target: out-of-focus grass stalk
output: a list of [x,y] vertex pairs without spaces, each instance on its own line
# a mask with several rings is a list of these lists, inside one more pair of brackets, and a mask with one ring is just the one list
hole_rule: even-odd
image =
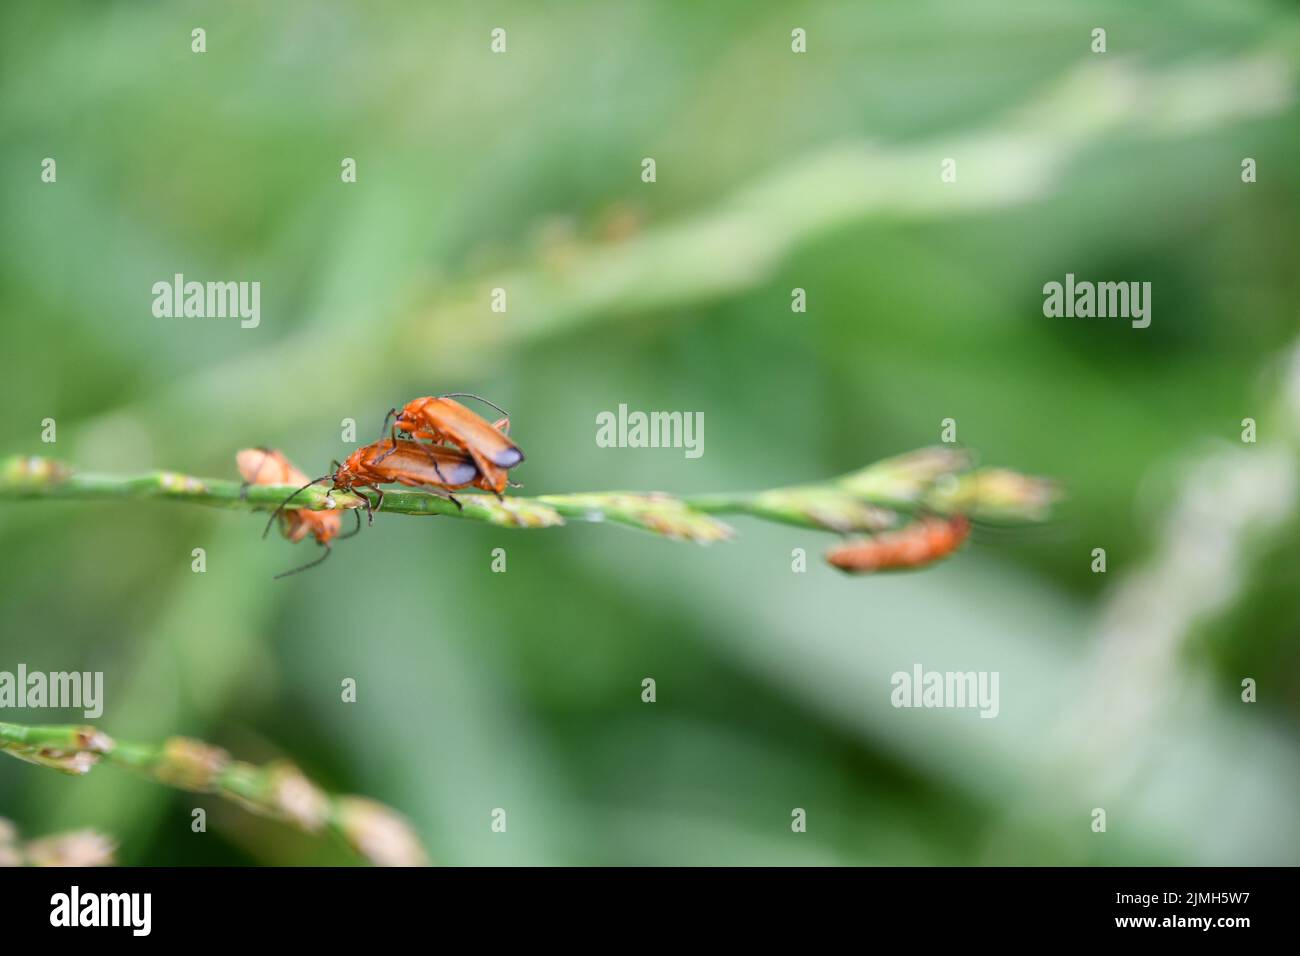
[[71,867],[106,866],[114,864],[115,843],[112,839],[94,830],[86,829],[55,834],[45,837],[23,841],[16,826],[8,820],[0,816],[0,867],[34,866],[47,867]]
[[[713,515],[737,514],[840,533],[872,533],[899,526],[917,512],[958,513],[994,521],[1036,521],[1044,518],[1056,493],[1051,483],[1003,469],[973,468],[969,453],[940,445],[892,458],[828,482],[753,492],[713,494],[682,499],[661,492],[598,492],[498,499],[485,494],[458,494],[459,505],[441,496],[419,492],[386,492],[379,511],[413,515],[439,515],[477,520],[504,527],[537,528],[563,525],[566,518],[624,524],[674,539],[706,543],[731,538],[733,530]],[[0,464],[0,498],[161,498],[243,510],[269,510],[280,505],[296,489],[278,485],[243,486],[232,480],[201,479],[168,471],[126,478],[76,473],[58,463],[43,458],[13,457]],[[368,499],[360,492],[331,492],[322,484],[301,491],[292,501],[292,509],[324,510],[364,508]]]
[[165,785],[187,791],[218,794],[257,814],[278,819],[314,835],[329,829],[339,834],[355,852],[378,866],[427,866],[428,857],[416,834],[402,817],[384,805],[360,796],[328,794],[291,763],[279,761],[259,766],[234,759],[222,749],[192,738],[170,737],[158,744],[118,742],[90,725],[29,726],[0,722],[0,751],[38,765],[75,775],[85,774],[100,760],[139,772]]

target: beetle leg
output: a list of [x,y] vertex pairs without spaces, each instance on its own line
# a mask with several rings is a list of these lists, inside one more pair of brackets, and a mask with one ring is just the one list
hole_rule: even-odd
[[397,414],[397,409],[392,407],[386,415],[380,433],[380,440],[382,440],[385,432],[389,430],[389,423]]
[[356,525],[353,531],[339,535],[337,540],[344,540],[353,536],[359,533],[361,529],[361,521],[359,509],[350,509],[353,513],[355,517]]
[[434,470],[440,481],[445,484],[449,484],[439,465],[436,455],[432,449],[436,446],[429,445],[429,458]]
[[[391,429],[390,435],[391,445],[390,449],[378,457],[373,464],[377,465],[393,454],[397,450],[398,446],[397,429],[395,423]],[[380,440],[382,441],[382,435]]]

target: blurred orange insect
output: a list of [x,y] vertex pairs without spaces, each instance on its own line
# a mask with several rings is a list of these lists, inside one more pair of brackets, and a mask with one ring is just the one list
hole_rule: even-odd
[[[317,560],[276,576],[280,578],[315,566],[328,558],[333,541],[350,537],[360,529],[360,517],[357,513],[357,528],[345,535],[340,535],[342,516],[336,512],[301,509],[286,511],[282,508],[277,510],[284,536],[295,544],[310,534],[326,551]],[[305,485],[311,483],[303,472],[297,468],[278,450],[267,448],[252,448],[239,451],[236,456],[237,467],[246,485]]]
[[945,517],[932,515],[919,518],[899,529],[842,544],[827,552],[826,561],[845,572],[859,574],[920,568],[944,559],[957,551],[970,535],[971,523],[968,517],[959,514]]

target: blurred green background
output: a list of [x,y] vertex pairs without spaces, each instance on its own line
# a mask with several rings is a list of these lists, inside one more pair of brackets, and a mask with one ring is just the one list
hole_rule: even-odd
[[[313,546],[260,540],[260,517],[160,503],[0,503],[0,667],[106,672],[105,730],[127,739],[198,735],[251,760],[288,756],[331,789],[369,794],[407,813],[441,864],[1300,864],[1300,495],[1300,366],[1289,357],[1297,346],[1300,14],[1280,1],[963,3],[7,3],[0,14],[0,453],[47,453],[87,470],[233,476],[237,448],[274,444],[313,476],[351,449],[339,440],[344,417],[369,441],[387,408],[418,395],[471,389],[511,409],[527,493],[630,488],[702,493],[819,480],[934,441],[946,416],[982,460],[1060,479],[1070,496],[1048,528],[977,537],[959,558],[922,574],[849,580],[819,562],[830,536],[738,519],[739,540],[705,550],[610,526],[513,533],[461,521],[383,516],[317,571],[273,583],[272,574],[315,556]],[[209,798],[177,793],[104,766],[79,780],[1,761],[0,810],[31,835],[93,825],[117,837],[124,864],[347,863],[347,852]],[[891,709],[889,677],[914,666],[1001,672],[1001,715]],[[705,454],[597,448],[594,416],[616,406],[705,412]],[[1065,276],[1153,282],[1153,324],[1043,317],[1041,288]],[[260,280],[262,323],[153,317],[151,285],[180,271],[193,280]],[[75,713],[4,711],[6,720],[58,723]],[[193,806],[209,808],[210,833],[190,833]],[[358,183],[340,183],[342,157],[358,160]],[[358,679],[358,703],[340,703],[342,678]],[[44,417],[58,419],[57,445],[39,442]],[[495,286],[509,290],[507,314],[488,310]],[[808,53],[790,53],[791,28],[807,30]],[[490,573],[494,547],[508,549],[508,573]],[[809,550],[808,573],[790,572],[794,547]],[[1258,160],[1259,182],[1241,183],[1242,158]],[[1244,677],[1258,680],[1259,703],[1240,702]],[[1257,445],[1238,438],[1246,416],[1259,421]],[[44,157],[57,159],[57,185],[39,181]],[[808,313],[790,312],[793,287],[807,289]],[[207,53],[190,53],[192,28],[207,29]],[[1108,29],[1108,53],[1089,51],[1096,26]],[[640,181],[642,157],[657,159],[657,183]],[[207,573],[190,572],[192,548],[207,549]],[[507,29],[508,53],[488,50],[496,26]],[[955,185],[938,180],[947,156],[959,161]],[[641,703],[642,678],[656,678],[658,702]],[[506,834],[489,830],[494,807],[508,810]],[[1095,547],[1107,549],[1108,573],[1090,572]],[[1094,807],[1108,811],[1107,833],[1090,832]],[[807,810],[807,833],[790,832],[794,807]]]

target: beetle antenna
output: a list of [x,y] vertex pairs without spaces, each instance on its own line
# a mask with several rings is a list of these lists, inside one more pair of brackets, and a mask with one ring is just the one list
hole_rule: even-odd
[[300,493],[316,483],[327,479],[332,476],[328,474],[310,481],[296,490],[280,503],[276,510],[272,513],[264,530],[262,537],[265,538],[274,522],[283,512],[287,504]]
[[314,567],[322,563],[329,557],[332,552],[332,548],[327,544],[324,548],[324,552],[319,558],[297,568],[275,575],[272,580],[276,580],[299,573]]
[[445,393],[439,397],[466,397],[475,399],[488,405],[509,418],[509,413],[498,405],[493,402],[475,394],[474,393]]

